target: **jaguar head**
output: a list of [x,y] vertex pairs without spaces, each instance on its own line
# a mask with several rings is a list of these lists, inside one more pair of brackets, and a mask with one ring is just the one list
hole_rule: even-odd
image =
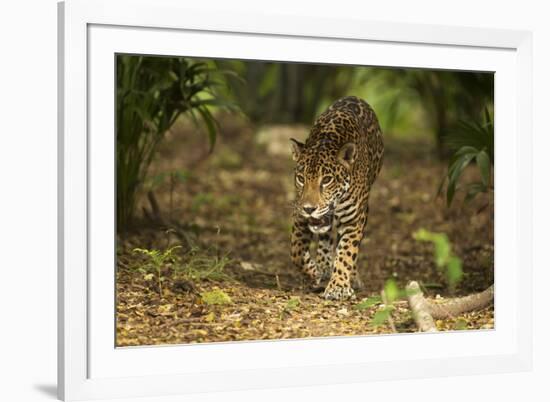
[[296,197],[295,204],[296,212],[308,220],[309,229],[314,233],[327,233],[332,226],[332,220],[335,208],[340,200],[346,193],[350,187],[351,175],[351,170],[356,157],[356,144],[349,142],[337,148],[328,146],[322,147],[309,147],[299,141],[291,139],[293,159],[296,163],[295,168],[295,183]]

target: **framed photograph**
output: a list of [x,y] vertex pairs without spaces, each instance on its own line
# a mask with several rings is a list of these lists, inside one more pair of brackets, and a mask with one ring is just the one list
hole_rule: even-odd
[[531,364],[531,36],[529,32],[345,20],[324,20],[299,16],[257,15],[237,10],[219,15],[206,8],[189,8],[181,1],[70,0],[59,4],[59,398],[66,400],[130,397],[154,397],[190,393],[530,370]]

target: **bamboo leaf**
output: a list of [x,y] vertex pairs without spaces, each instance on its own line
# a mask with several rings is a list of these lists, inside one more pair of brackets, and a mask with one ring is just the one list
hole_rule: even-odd
[[483,184],[487,187],[489,185],[491,164],[489,156],[486,151],[482,151],[477,154],[476,159],[477,166],[479,167]]
[[206,107],[199,107],[195,109],[200,113],[207,129],[210,146],[210,152],[212,152],[216,142],[216,138],[217,132],[214,118]]
[[470,183],[468,187],[468,191],[466,196],[465,198],[465,202],[470,202],[476,195],[480,193],[487,192],[487,186],[486,186],[482,183]]

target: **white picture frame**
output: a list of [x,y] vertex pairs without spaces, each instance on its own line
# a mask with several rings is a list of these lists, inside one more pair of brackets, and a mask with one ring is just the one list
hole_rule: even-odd
[[[531,93],[532,36],[530,32],[363,21],[359,19],[325,20],[289,15],[260,15],[237,11],[218,15],[203,7],[187,8],[184,2],[173,0],[70,0],[59,4],[59,296],[58,393],[62,400],[158,396],[198,392],[266,388],[482,373],[497,373],[530,370],[532,362],[531,280],[532,276]],[[496,330],[393,336],[375,336],[116,349],[114,345],[114,289],[114,136],[114,86],[114,55],[121,52],[132,53],[220,57],[495,71],[495,125],[496,129],[495,166],[495,298]]]

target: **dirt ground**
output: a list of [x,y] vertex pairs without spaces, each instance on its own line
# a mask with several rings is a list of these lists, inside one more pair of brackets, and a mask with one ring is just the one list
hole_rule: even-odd
[[[373,326],[372,317],[384,306],[376,300],[387,279],[393,278],[401,288],[410,280],[420,281],[427,297],[437,298],[464,295],[483,290],[493,283],[493,207],[488,195],[483,195],[465,205],[459,195],[450,209],[442,199],[436,199],[436,192],[446,167],[437,157],[430,142],[422,139],[404,140],[387,136],[384,166],[371,194],[369,222],[358,261],[359,274],[364,286],[357,294],[357,300],[342,302],[326,301],[311,289],[300,272],[292,266],[289,256],[289,242],[293,193],[293,163],[289,153],[288,136],[302,137],[308,133],[304,127],[269,127],[258,131],[242,120],[226,117],[221,120],[221,131],[214,150],[210,155],[206,137],[182,121],[170,132],[151,168],[150,178],[145,188],[153,193],[158,206],[157,216],[145,191],[141,198],[139,217],[129,231],[118,235],[116,341],[119,346],[355,335],[394,332],[388,322]],[[448,234],[455,254],[463,260],[464,277],[452,292],[447,286],[444,274],[434,265],[432,245],[414,240],[411,234],[420,228]],[[495,326],[493,306],[481,311],[436,321],[439,330],[491,329]],[[405,301],[397,301],[392,316],[396,331],[416,332],[415,323]],[[173,246],[173,258],[160,263],[160,271],[147,267],[148,257],[133,249],[166,250]],[[364,300],[375,300],[365,308]],[[476,178],[474,169],[466,175]]]

